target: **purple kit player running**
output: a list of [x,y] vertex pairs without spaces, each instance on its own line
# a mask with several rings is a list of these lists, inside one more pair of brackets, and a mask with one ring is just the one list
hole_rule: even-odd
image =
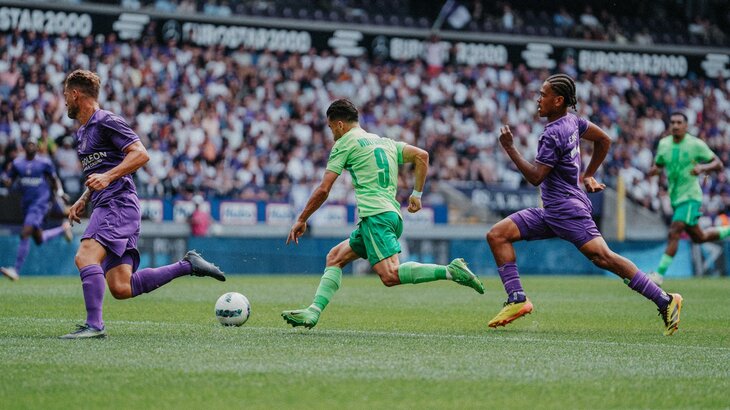
[[581,174],[580,138],[594,142],[594,153],[582,177],[582,181],[588,192],[599,192],[606,186],[597,182],[593,176],[607,155],[611,141],[607,134],[597,126],[568,112],[568,107],[576,108],[575,82],[568,75],[558,74],[550,77],[542,84],[538,101],[538,114],[549,121],[540,137],[535,165],[529,162],[513,146],[513,136],[508,126],[501,128],[500,143],[525,178],[533,185],[540,185],[543,208],[526,209],[513,214],[496,224],[487,235],[487,240],[495,258],[508,298],[499,314],[488,323],[490,327],[503,326],[532,311],[533,307],[523,290],[518,273],[513,243],[522,240],[535,240],[558,237],[571,242],[598,267],[611,271],[625,280],[629,287],[652,301],[657,305],[665,326],[664,335],[671,335],[678,329],[682,300],[681,294],[666,294],[629,260],[611,251],[598,230],[591,216],[592,205],[580,186]]
[[102,306],[105,289],[105,279],[113,296],[118,299],[126,299],[150,292],[178,277],[186,275],[209,276],[224,282],[225,277],[218,267],[206,261],[194,251],[188,251],[182,260],[170,265],[158,268],[148,268],[137,271],[140,256],[136,248],[140,231],[141,217],[137,193],[131,174],[146,163],[149,158],[145,148],[137,136],[122,118],[108,111],[101,110],[97,101],[100,84],[99,75],[85,70],[75,70],[65,80],[64,95],[70,118],[76,119],[82,124],[76,135],[77,150],[82,166],[87,188],[82,196],[69,210],[70,222],[79,222],[88,202],[92,203],[93,211],[75,257],[75,262],[80,271],[87,314],[86,322],[70,333],[60,337],[64,339],[99,338],[107,337],[102,316]]
[[[8,178],[3,182],[10,187],[17,179],[19,191],[22,195],[22,206],[24,217],[23,225],[20,235],[20,243],[17,250],[16,261],[14,267],[1,267],[0,272],[11,280],[15,281],[19,280],[19,274],[30,249],[30,237],[32,236],[37,246],[64,233],[66,241],[71,241],[73,237],[70,224],[66,221],[57,227],[45,230],[41,229],[46,216],[53,206],[59,215],[63,216],[63,210],[59,203],[65,195],[60,181],[57,176],[55,167],[49,158],[37,155],[37,139],[30,137],[24,143],[25,156],[16,158],[11,164],[8,173]],[[52,190],[56,197],[52,199]]]

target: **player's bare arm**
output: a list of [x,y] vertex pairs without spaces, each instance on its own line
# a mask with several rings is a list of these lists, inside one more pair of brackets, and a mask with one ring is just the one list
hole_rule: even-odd
[[662,166],[655,164],[648,170],[647,175],[650,177],[657,176],[661,174],[663,170],[663,166]]
[[428,152],[420,148],[410,145],[406,145],[403,149],[403,163],[414,163],[414,171],[415,177],[414,188],[414,192],[409,198],[408,212],[413,213],[419,211],[422,207],[420,193],[422,193],[424,188],[429,165],[429,156]]
[[699,175],[703,173],[706,173],[720,171],[724,168],[722,161],[716,156],[710,162],[703,164],[697,164],[691,172],[694,175]]
[[296,244],[298,244],[298,240],[305,232],[307,227],[306,222],[312,214],[317,211],[326,200],[334,183],[339,176],[337,173],[327,170],[324,175],[323,179],[320,184],[311,195],[306,205],[293,225],[288,235],[286,244],[288,244],[292,241]]
[[513,136],[508,125],[506,125],[500,128],[500,135],[499,139],[500,143],[512,161],[514,162],[518,169],[529,183],[535,186],[539,186],[553,168],[539,163],[533,164],[526,160],[516,148],[514,147]]
[[592,123],[588,122],[588,127],[581,137],[582,138],[593,142],[594,145],[593,154],[589,163],[583,176],[583,182],[587,192],[599,192],[606,188],[606,184],[598,183],[594,177],[595,173],[606,157],[610,148],[611,140],[609,136],[599,127]]
[[68,217],[69,221],[73,226],[73,222],[80,223],[80,217],[84,215],[86,206],[90,200],[93,191],[87,187],[84,192],[78,200],[69,208],[68,213]]
[[125,148],[125,158],[120,164],[106,172],[99,174],[91,174],[87,179],[85,185],[94,190],[102,190],[114,181],[123,176],[133,173],[149,161],[149,156],[145,147],[140,141],[136,141]]

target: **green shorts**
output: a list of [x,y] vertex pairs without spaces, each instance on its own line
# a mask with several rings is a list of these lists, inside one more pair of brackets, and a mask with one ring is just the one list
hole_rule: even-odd
[[358,225],[358,228],[351,233],[349,240],[349,245],[356,254],[364,259],[367,259],[371,266],[376,264],[381,261],[401,252],[400,244],[398,240],[402,234],[403,228],[402,218],[395,212],[386,212],[362,218]]
[[672,222],[679,221],[684,223],[688,226],[694,226],[698,224],[699,217],[702,215],[700,211],[702,203],[698,201],[690,200],[681,203],[675,208],[673,217],[672,218]]

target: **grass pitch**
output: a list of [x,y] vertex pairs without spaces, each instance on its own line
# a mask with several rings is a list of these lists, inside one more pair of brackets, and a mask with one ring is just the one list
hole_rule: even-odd
[[[486,322],[498,312],[505,296],[498,278],[486,277],[487,295],[480,295],[468,288],[445,282],[385,288],[376,277],[347,277],[314,330],[292,329],[278,316],[281,310],[307,306],[320,279],[314,276],[232,276],[225,284],[202,278],[182,278],[154,292],[132,300],[118,301],[106,293],[105,316],[109,336],[107,340],[68,341],[55,339],[85,318],[79,278],[23,277],[19,283],[0,282],[0,408],[30,408],[421,408],[730,408],[730,280],[669,281],[666,288],[683,293],[685,300],[679,332],[671,337],[662,337],[662,324],[653,305],[615,279],[594,277],[527,277],[522,281],[536,308],[533,314],[499,330],[487,329]],[[213,315],[214,302],[225,291],[240,291],[252,302],[252,316],[242,328],[220,327]]]

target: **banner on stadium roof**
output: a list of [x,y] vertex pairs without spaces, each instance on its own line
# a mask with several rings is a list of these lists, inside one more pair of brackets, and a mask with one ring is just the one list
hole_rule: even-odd
[[281,18],[267,27],[265,18],[254,24],[238,24],[235,18],[214,20],[208,16],[198,17],[171,18],[167,15],[138,12],[120,12],[117,8],[94,9],[62,4],[50,4],[43,7],[25,6],[18,2],[19,6],[0,6],[0,31],[45,32],[54,35],[65,33],[72,37],[115,33],[121,40],[136,40],[146,36],[155,36],[162,42],[173,40],[200,46],[221,46],[231,49],[244,48],[250,50],[278,52],[307,53],[311,49],[328,50],[335,54],[350,57],[368,56],[374,58],[403,61],[428,58],[431,62],[452,63],[469,66],[483,65],[504,66],[510,63],[514,66],[523,65],[535,69],[556,69],[570,57],[574,62],[574,68],[580,72],[600,70],[604,72],[658,75],[665,74],[675,77],[684,77],[692,74],[713,78],[730,78],[730,56],[720,53],[641,52],[608,50],[587,42],[584,47],[557,46],[541,41],[504,44],[492,41],[431,41],[426,30],[421,37],[391,35],[392,28],[382,34],[351,29],[305,27],[293,19],[291,27],[283,27]]

